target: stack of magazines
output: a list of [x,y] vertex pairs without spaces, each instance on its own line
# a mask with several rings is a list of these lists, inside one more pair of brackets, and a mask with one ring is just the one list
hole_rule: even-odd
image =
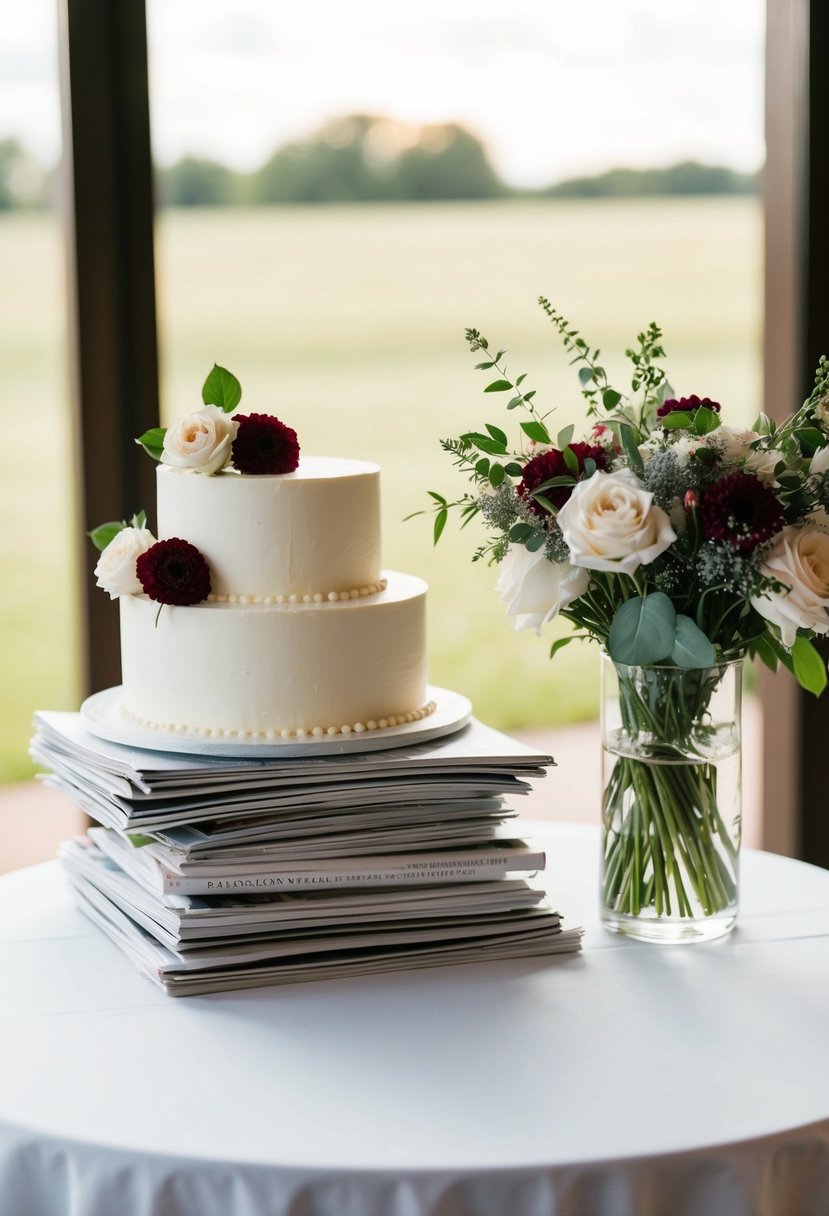
[[381,751],[241,759],[148,751],[101,739],[86,731],[79,714],[38,712],[30,754],[47,772],[45,784],[66,794],[97,823],[84,838],[64,843],[60,854],[81,908],[147,975],[171,994],[184,995],[401,968],[568,952],[580,948],[581,929],[566,929],[532,876],[545,867],[544,855],[510,829],[516,813],[506,800],[526,793],[552,760],[474,720],[445,738]]

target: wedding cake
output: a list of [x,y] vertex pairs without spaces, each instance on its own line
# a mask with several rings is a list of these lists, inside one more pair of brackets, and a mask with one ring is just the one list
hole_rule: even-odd
[[99,584],[120,602],[123,713],[146,728],[234,739],[296,739],[391,728],[427,716],[433,707],[427,700],[425,642],[426,584],[417,577],[381,569],[379,467],[362,461],[300,456],[295,433],[274,417],[254,414],[229,418],[228,394],[213,388],[220,399],[164,430],[148,431],[141,441],[160,462],[157,469],[158,540],[146,528],[143,513],[129,524],[105,525],[92,534],[103,550],[96,572]]

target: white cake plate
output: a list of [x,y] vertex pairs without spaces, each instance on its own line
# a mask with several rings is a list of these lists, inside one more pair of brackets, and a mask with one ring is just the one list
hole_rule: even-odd
[[461,694],[433,686],[427,687],[427,699],[435,702],[436,710],[426,718],[411,723],[348,735],[266,740],[213,737],[183,731],[169,732],[142,726],[124,713],[121,703],[122,687],[116,686],[93,695],[83,702],[80,713],[84,727],[97,737],[134,748],[171,753],[234,758],[284,758],[331,755],[388,749],[429,741],[453,733],[466,725],[471,716],[471,702]]

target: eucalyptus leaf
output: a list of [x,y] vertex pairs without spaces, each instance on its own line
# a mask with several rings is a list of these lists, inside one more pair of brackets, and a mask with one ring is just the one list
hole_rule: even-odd
[[512,389],[514,385],[509,381],[504,379],[500,379],[490,383],[483,391],[488,393],[508,391]]
[[572,442],[575,431],[575,424],[570,424],[559,431],[556,441],[559,449],[563,449]]
[[525,546],[529,552],[536,552],[542,548],[546,542],[546,538],[543,532],[538,531],[533,533],[526,539]]
[[518,477],[522,476],[523,470],[521,465],[515,461],[511,461],[505,465],[505,472],[512,477]]
[[491,485],[496,488],[503,484],[506,476],[504,468],[501,464],[494,463],[491,468],[489,474],[489,480]]
[[793,661],[794,675],[801,687],[817,696],[821,695],[827,684],[827,671],[826,666],[816,648],[806,637],[797,636],[791,650],[791,656]]
[[202,390],[202,400],[207,405],[214,405],[228,413],[232,413],[240,403],[242,394],[241,386],[238,380],[231,372],[215,363],[205,381]]
[[675,636],[676,612],[668,596],[660,591],[644,596],[634,597],[622,604],[616,612],[608,636],[608,650],[614,662],[635,666],[642,666],[662,662],[670,656],[674,646]]
[[533,528],[527,522],[518,522],[512,526],[508,534],[509,540],[516,543],[522,543],[533,533]]
[[670,657],[679,668],[706,668],[714,666],[716,662],[716,655],[713,647],[707,636],[690,617],[679,613],[676,618],[674,645]]
[[606,409],[611,410],[617,406],[621,399],[621,395],[618,391],[609,388],[604,390],[602,397],[603,404]]
[[593,380],[594,372],[592,367],[587,366],[585,367],[580,367],[578,373],[579,381],[583,387],[589,384]]

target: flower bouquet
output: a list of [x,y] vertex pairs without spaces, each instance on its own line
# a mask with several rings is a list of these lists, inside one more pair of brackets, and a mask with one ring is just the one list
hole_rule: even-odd
[[490,533],[473,557],[499,563],[498,591],[518,629],[540,628],[560,614],[578,630],[553,642],[550,655],[579,636],[601,644],[605,670],[602,904],[606,925],[657,941],[718,936],[732,927],[736,918],[740,829],[740,683],[742,659],[755,656],[772,669],[784,665],[804,688],[818,696],[828,682],[825,666],[811,639],[829,631],[829,365],[821,358],[810,399],[779,427],[761,412],[751,430],[729,425],[718,402],[695,395],[676,397],[665,372],[661,330],[652,323],[625,353],[631,365],[630,388],[612,385],[599,355],[543,297],[538,301],[575,365],[586,406],[586,429],[578,440],[572,424],[554,433],[523,373],[512,378],[499,351],[477,329],[466,330],[466,339],[487,379],[485,394],[506,397],[506,409],[520,419],[515,439],[494,422],[441,443],[471,487],[453,502],[432,490],[435,543],[453,510],[465,525],[478,515]]

